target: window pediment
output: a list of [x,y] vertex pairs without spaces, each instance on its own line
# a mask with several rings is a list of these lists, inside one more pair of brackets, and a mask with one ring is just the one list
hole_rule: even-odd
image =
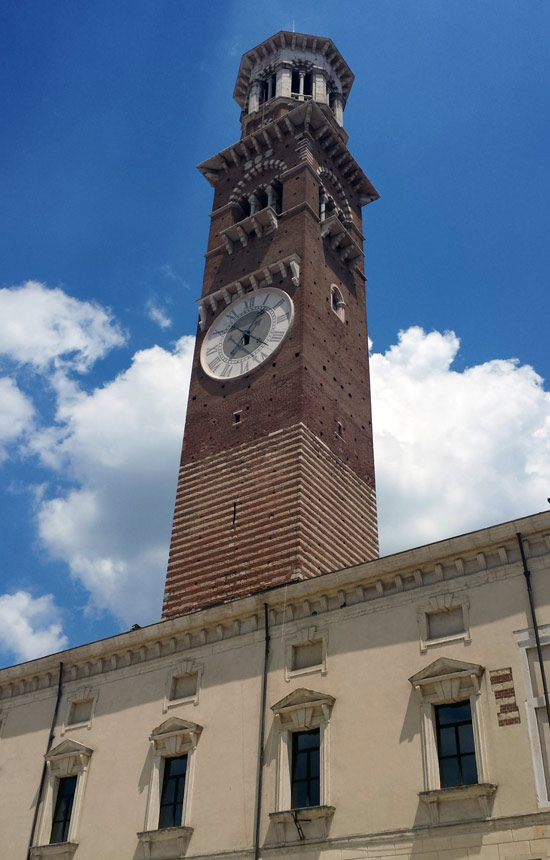
[[439,658],[424,669],[409,678],[410,683],[424,700],[434,703],[452,702],[462,700],[479,691],[479,685],[484,669],[481,665],[447,658]]
[[67,739],[52,749],[45,755],[45,759],[53,775],[60,777],[77,774],[84,770],[87,765],[92,754],[93,750],[83,744],[73,740]]
[[302,688],[298,688],[271,707],[283,726],[293,730],[306,729],[329,721],[335,699],[332,695]]
[[190,750],[195,748],[202,731],[202,726],[176,717],[173,717],[166,720],[152,731],[150,738],[155,747],[157,754],[167,757],[182,755]]

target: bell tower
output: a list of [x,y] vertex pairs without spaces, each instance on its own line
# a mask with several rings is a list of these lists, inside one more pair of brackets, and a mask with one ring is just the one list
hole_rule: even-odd
[[163,612],[165,619],[294,580],[308,578],[377,557],[378,546],[371,418],[361,208],[379,195],[348,150],[343,114],[354,76],[330,39],[282,31],[243,55],[234,95],[241,108],[241,139],[198,166],[214,189],[214,195],[185,432],[179,476]]

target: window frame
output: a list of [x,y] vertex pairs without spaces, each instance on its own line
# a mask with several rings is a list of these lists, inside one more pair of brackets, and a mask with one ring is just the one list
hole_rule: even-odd
[[[159,814],[158,829],[164,829],[168,827],[176,827],[180,826],[183,819],[183,809],[187,784],[188,754],[185,753],[180,756],[175,756],[165,757],[163,763],[163,770],[159,801]],[[171,773],[172,763],[185,760],[185,768],[183,774]],[[175,796],[173,800],[169,802],[166,799],[169,780],[175,782],[176,786]],[[161,823],[163,818],[163,810],[167,808],[172,808],[171,818],[172,824]],[[176,816],[177,809],[180,805],[182,808],[181,815]],[[183,784],[180,798],[180,784]]]
[[291,693],[272,707],[279,729],[279,739],[277,765],[276,812],[292,810],[291,797],[292,736],[293,732],[302,732],[319,728],[319,780],[319,807],[330,806],[329,777],[329,728],[330,718],[335,699],[327,694],[301,688]]
[[[474,742],[474,751],[463,752],[460,728],[467,725],[471,727],[473,736],[473,722],[469,698],[461,701],[434,705],[436,728],[436,734],[440,775],[440,784],[443,789],[463,785],[479,784],[475,746],[475,738],[472,738]],[[452,709],[468,705],[469,719],[456,720],[445,724],[441,722],[441,713],[444,708]],[[459,782],[443,785],[443,762],[451,759],[456,760],[460,778]],[[442,737],[443,731],[453,729],[454,740],[456,749],[454,754],[442,753],[443,742]],[[464,778],[464,759],[473,755],[474,759],[475,773],[476,779],[467,782]]]
[[187,755],[187,763],[181,822],[173,827],[188,829],[192,834],[192,829],[189,824],[191,813],[191,800],[195,769],[195,755],[197,744],[203,729],[198,725],[172,716],[151,732],[150,740],[153,750],[153,758],[151,776],[148,795],[144,831],[137,835],[141,837],[167,828],[159,828],[161,795],[164,776],[164,765],[166,759]]
[[[31,857],[40,858],[44,856],[56,857],[54,845],[60,845],[58,857],[74,853],[78,845],[78,834],[90,761],[93,750],[77,741],[66,739],[46,753],[47,775],[37,836],[37,844],[31,848]],[[66,841],[59,843],[50,842],[60,779],[76,776],[76,783]]]
[[[99,695],[98,689],[87,685],[78,688],[68,695],[64,722],[61,728],[61,736],[78,729],[83,728],[90,729],[94,720],[96,706]],[[74,705],[79,704],[85,702],[91,702],[90,713],[89,718],[72,722],[71,715]]]
[[[496,791],[497,786],[489,781],[481,693],[481,680],[485,670],[481,665],[445,658],[440,658],[408,679],[420,699],[421,713],[421,735],[424,789],[419,794],[419,799],[428,805],[432,825],[439,823],[439,803],[474,797],[478,799],[482,816],[490,816],[489,799]],[[478,783],[445,787],[441,786],[435,706],[455,703],[469,700],[471,712],[477,773]]]
[[[166,713],[173,708],[186,704],[199,705],[200,693],[204,665],[193,660],[184,660],[177,664],[170,667],[166,673],[164,698],[163,703],[163,713]],[[196,674],[197,678],[196,691],[191,695],[178,698],[172,698],[173,685],[176,679],[186,675],[192,675]]]
[[[314,626],[297,630],[293,636],[288,637],[285,646],[285,681],[289,682],[295,679],[306,675],[317,674],[325,676],[328,670],[327,661],[328,637],[328,630]],[[304,668],[293,668],[294,662],[294,649],[303,645],[312,644],[319,641],[321,642],[321,662]]]
[[[417,616],[419,629],[420,653],[426,653],[430,648],[461,641],[467,643],[471,642],[470,621],[469,613],[470,603],[467,595],[456,595],[452,593],[434,595],[428,603],[418,607]],[[431,638],[429,628],[429,616],[435,614],[461,608],[462,613],[463,631],[439,637]]]
[[[291,779],[290,793],[291,797],[291,808],[295,809],[316,806],[320,806],[320,727],[291,733],[291,759],[290,763]],[[306,787],[307,799],[311,802],[311,796],[314,790],[317,803],[309,802],[305,804],[299,804],[295,801],[295,797],[303,783]],[[317,742],[315,746],[307,746],[302,749],[298,749],[299,739],[315,734]],[[298,758],[302,757],[306,764],[306,777],[300,777],[296,774]],[[314,753],[317,760],[317,769],[319,776],[312,775],[312,762],[314,758]],[[317,784],[315,788],[313,783]]]
[[[547,785],[537,714],[538,709],[545,709],[545,702],[544,695],[536,696],[533,691],[533,681],[529,659],[529,650],[537,648],[533,628],[518,631],[515,635],[517,643],[522,652],[522,656],[525,685],[525,705],[530,746],[534,773],[538,807],[542,809],[550,808],[550,772]],[[540,625],[539,634],[541,647],[550,646],[550,625]]]

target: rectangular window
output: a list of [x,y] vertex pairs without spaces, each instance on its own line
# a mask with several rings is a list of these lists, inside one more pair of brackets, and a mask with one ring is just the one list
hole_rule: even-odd
[[322,663],[323,653],[323,645],[322,640],[314,641],[292,646],[292,671],[300,670],[319,665]]
[[77,701],[72,701],[70,708],[69,717],[67,723],[70,725],[87,722],[91,720],[93,706],[94,702],[92,698],[87,700]]
[[292,733],[291,786],[291,805],[293,809],[315,806],[320,806],[320,730],[318,728],[312,730]]
[[436,720],[437,740],[441,787],[476,784],[478,779],[472,722],[471,706],[469,701],[455,703],[436,706]]
[[180,826],[182,822],[183,803],[184,797],[187,766],[187,755],[170,758],[166,758],[164,762],[164,773],[160,804],[159,829]]
[[58,779],[57,793],[50,840],[50,844],[67,842],[74,799],[76,789],[77,775]]
[[443,611],[434,611],[427,614],[428,639],[437,639],[451,636],[465,632],[464,625],[464,619],[462,606],[455,606]]

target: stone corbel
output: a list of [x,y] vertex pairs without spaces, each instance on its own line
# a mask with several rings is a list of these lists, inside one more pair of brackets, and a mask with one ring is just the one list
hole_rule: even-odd
[[248,236],[247,234],[240,225],[237,225],[236,228],[238,236],[242,246],[246,248],[248,240]]
[[291,260],[289,264],[292,275],[291,280],[295,287],[298,287],[300,283],[300,266],[295,260]]
[[262,228],[256,218],[252,217],[251,217],[250,221],[253,228],[257,237],[260,238],[262,237]]
[[226,250],[229,255],[233,253],[233,243],[231,239],[225,234],[224,233],[223,237],[226,249]]

